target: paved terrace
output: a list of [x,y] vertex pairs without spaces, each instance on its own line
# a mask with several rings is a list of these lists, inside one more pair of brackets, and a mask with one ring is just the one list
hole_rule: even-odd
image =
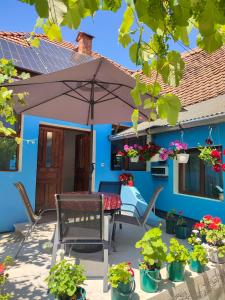
[[[137,287],[133,300],[165,300],[169,299],[182,300],[225,300],[225,265],[210,265],[207,271],[202,275],[193,274],[187,267],[186,276],[187,280],[182,283],[172,283],[166,279],[166,269],[164,268],[162,274],[163,280],[158,293],[150,294],[145,293],[140,290],[138,268],[138,263],[141,258],[138,251],[134,246],[136,241],[143,235],[143,230],[134,226],[123,225],[123,230],[117,230],[116,243],[117,241],[117,252],[112,252],[109,257],[110,264],[115,264],[124,261],[131,261],[134,268]],[[9,271],[9,283],[6,290],[15,294],[13,299],[20,300],[24,300],[55,299],[47,293],[47,287],[44,280],[48,274],[51,258],[51,253],[47,253],[43,248],[44,244],[52,239],[54,224],[43,225],[39,226],[28,241],[15,264]],[[18,245],[19,237],[14,233],[0,235],[0,258],[9,255],[13,256]],[[110,291],[104,294],[102,291],[102,280],[87,280],[85,288],[87,292],[87,300],[110,300]],[[92,270],[96,275],[100,268],[101,262],[93,262],[93,260],[100,260],[101,252],[94,254],[82,254],[81,262],[87,269]],[[167,244],[171,236],[164,233],[162,237]],[[73,253],[74,257],[77,254]]]

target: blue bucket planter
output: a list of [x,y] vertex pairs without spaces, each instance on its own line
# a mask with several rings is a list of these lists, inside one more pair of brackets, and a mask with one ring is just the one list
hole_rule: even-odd
[[192,271],[199,273],[201,273],[205,271],[205,265],[203,265],[197,260],[193,260],[191,259],[189,263],[189,266]]
[[171,281],[178,282],[184,281],[185,267],[185,265],[181,262],[177,262],[175,261],[167,265],[168,276]]
[[177,238],[182,239],[186,239],[187,237],[188,230],[187,226],[176,226],[175,230],[176,236]]
[[134,292],[135,288],[135,283],[134,278],[133,280],[128,283],[129,284],[119,283],[117,288],[111,288],[111,299],[114,300],[127,300],[132,299],[132,296]]
[[160,270],[158,269],[152,270],[140,269],[140,285],[142,290],[148,293],[153,293],[157,291],[158,291],[158,287],[160,280],[161,282]]
[[[78,287],[76,294],[76,300],[86,300],[86,293],[85,289],[81,288],[83,287]],[[61,296],[63,297],[54,298],[57,300],[69,300],[72,298],[69,296]]]

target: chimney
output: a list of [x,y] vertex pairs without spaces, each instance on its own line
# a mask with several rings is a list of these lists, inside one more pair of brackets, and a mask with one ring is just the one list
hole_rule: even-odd
[[91,55],[92,49],[92,41],[94,37],[94,36],[88,34],[84,32],[79,32],[77,36],[76,41],[78,44],[78,53],[84,54]]

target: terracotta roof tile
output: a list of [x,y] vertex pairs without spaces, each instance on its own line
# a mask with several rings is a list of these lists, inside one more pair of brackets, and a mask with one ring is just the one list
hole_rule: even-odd
[[[160,81],[162,86],[162,94],[166,93],[171,92],[177,95],[181,100],[183,106],[185,106],[196,103],[204,101],[225,93],[225,46],[211,54],[209,54],[200,49],[197,48],[182,54],[182,56],[185,62],[185,68],[182,81],[178,87],[172,87],[163,83],[161,79]],[[133,74],[140,74],[141,79],[145,82],[149,82],[149,83],[154,81],[154,77],[150,79],[139,71]]]

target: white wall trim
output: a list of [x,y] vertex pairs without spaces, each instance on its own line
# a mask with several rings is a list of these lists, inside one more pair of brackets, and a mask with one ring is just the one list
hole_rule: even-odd
[[175,158],[173,161],[173,192],[174,194],[178,194],[179,190],[178,188],[179,182],[179,164],[177,160]]

